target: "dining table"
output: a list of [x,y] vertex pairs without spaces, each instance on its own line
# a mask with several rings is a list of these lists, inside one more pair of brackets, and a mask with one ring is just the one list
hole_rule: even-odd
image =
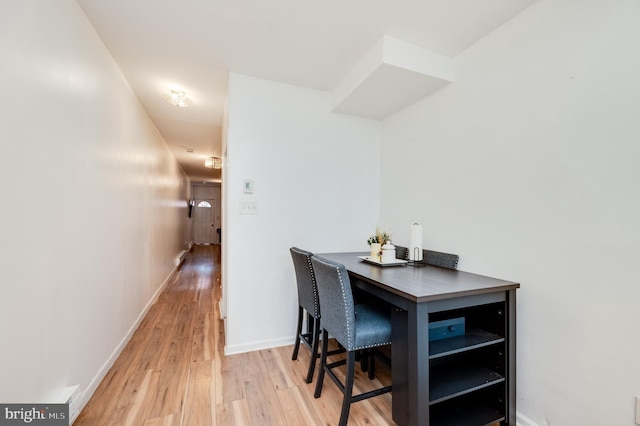
[[[357,252],[335,253],[319,253],[320,257],[343,264],[348,272],[352,287],[365,294],[388,303],[392,325],[391,364],[392,396],[392,418],[398,426],[482,425],[494,423],[516,425],[516,290],[520,287],[519,283],[464,271],[401,261],[385,265],[368,258],[369,253]],[[436,331],[452,334],[449,338],[436,335]],[[463,326],[464,332],[456,331],[454,324]]]

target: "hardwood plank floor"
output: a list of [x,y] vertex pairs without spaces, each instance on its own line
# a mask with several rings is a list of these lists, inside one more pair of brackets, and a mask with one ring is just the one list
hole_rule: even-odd
[[[146,316],[74,424],[79,425],[188,426],[227,425],[266,426],[334,425],[338,423],[342,394],[327,376],[320,399],[313,398],[315,380],[311,385],[304,382],[310,352],[303,346],[296,361],[291,360],[293,345],[225,357],[223,326],[218,310],[220,294],[220,246],[195,246],[183,265],[174,275]],[[393,425],[391,418],[391,393],[353,404],[348,425]],[[380,366],[373,382],[358,370],[354,393],[390,383],[389,371]]]

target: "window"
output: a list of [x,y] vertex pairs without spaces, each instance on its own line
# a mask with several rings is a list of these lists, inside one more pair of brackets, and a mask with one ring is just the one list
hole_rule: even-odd
[[210,208],[212,207],[210,203],[207,201],[200,201],[197,206],[197,207],[202,208]]

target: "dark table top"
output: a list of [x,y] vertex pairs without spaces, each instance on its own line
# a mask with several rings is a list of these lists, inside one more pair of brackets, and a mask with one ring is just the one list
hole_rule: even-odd
[[379,266],[365,262],[357,256],[365,256],[370,254],[363,252],[350,252],[348,253],[323,253],[318,256],[343,264],[349,272],[355,276],[411,301],[418,303],[501,291],[513,290],[520,287],[519,283],[504,280],[461,271],[431,266]]

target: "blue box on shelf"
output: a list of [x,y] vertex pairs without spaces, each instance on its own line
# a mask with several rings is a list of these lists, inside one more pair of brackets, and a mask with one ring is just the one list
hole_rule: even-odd
[[456,318],[433,322],[429,323],[429,341],[439,340],[464,335],[465,333],[465,317],[459,317],[461,318]]

